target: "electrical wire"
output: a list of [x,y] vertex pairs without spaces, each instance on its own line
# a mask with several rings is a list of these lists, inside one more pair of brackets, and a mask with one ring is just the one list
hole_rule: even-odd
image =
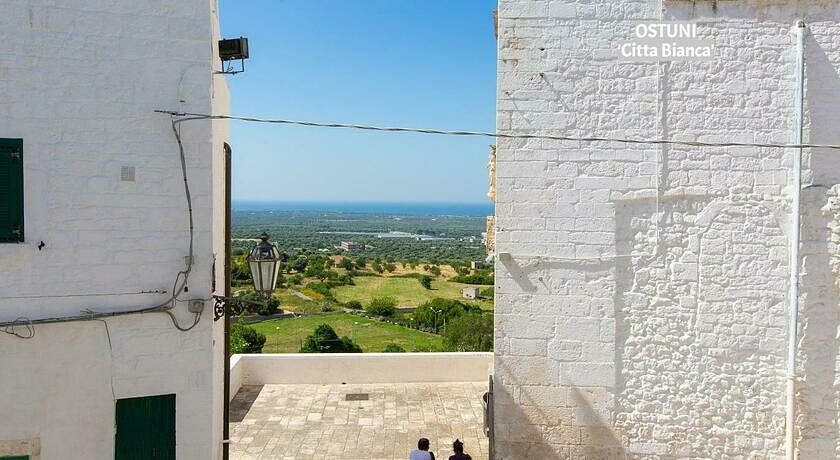
[[169,316],[175,328],[180,331],[185,332],[189,331],[195,327],[199,323],[201,316],[200,312],[194,314],[194,321],[190,326],[184,327],[179,324],[177,319],[174,314],[169,310],[162,311]]
[[176,120],[180,122],[195,120],[219,119],[261,123],[294,125],[311,127],[336,128],[389,132],[404,132],[439,135],[462,136],[475,136],[508,139],[537,139],[567,141],[594,142],[613,142],[643,145],[676,145],[694,147],[746,147],[769,148],[820,148],[840,150],[840,145],[832,144],[792,144],[770,143],[724,142],[682,141],[669,139],[641,139],[612,137],[552,135],[536,134],[515,134],[457,130],[444,130],[428,128],[392,127],[343,123],[333,123],[283,119],[267,119],[263,118],[223,115],[216,115],[160,110],[155,110],[156,113],[167,114],[174,117],[181,117]]
[[167,290],[145,290],[147,291],[127,292],[101,293],[83,294],[72,294],[50,295],[34,295],[12,296],[6,296],[0,297],[0,300],[27,299],[58,298],[88,297],[111,296],[143,295],[154,294],[166,294]]
[[114,386],[113,359],[113,348],[109,326],[106,320],[102,319],[98,319],[95,321],[101,321],[104,327],[106,334],[109,350],[109,366],[112,368],[109,372],[109,382],[113,400],[116,401],[116,396]]
[[[35,333],[34,327],[32,321],[25,317],[18,317],[15,321],[10,324],[3,325],[3,329],[1,331],[5,333],[19,338],[26,339],[30,339],[34,337]],[[24,327],[27,332],[23,334],[16,331],[14,327]]]
[[[34,325],[39,324],[58,323],[94,320],[117,316],[158,312],[168,314],[177,330],[188,331],[195,327],[200,320],[201,314],[196,314],[193,324],[187,327],[181,326],[171,311],[175,306],[179,295],[188,290],[187,286],[189,275],[192,269],[194,257],[194,223],[192,201],[187,175],[186,156],[182,140],[177,125],[184,120],[173,118],[171,123],[173,134],[178,145],[181,169],[184,185],[184,191],[187,204],[189,225],[189,233],[188,254],[185,268],[177,273],[171,296],[165,301],[152,306],[113,312],[98,312],[91,309],[83,309],[79,315],[34,319],[19,317],[13,321],[0,322],[0,331],[24,339],[32,339],[35,334]],[[23,334],[16,332],[15,327],[26,327],[27,334]]]

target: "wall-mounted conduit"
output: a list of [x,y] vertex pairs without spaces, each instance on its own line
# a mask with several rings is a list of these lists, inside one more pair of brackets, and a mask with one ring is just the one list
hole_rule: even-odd
[[785,439],[786,459],[791,460],[796,459],[795,436],[795,422],[796,412],[795,408],[796,388],[796,357],[798,334],[799,288],[800,268],[800,219],[801,165],[804,122],[805,60],[805,45],[804,40],[806,24],[800,20],[795,23],[796,47],[795,74],[793,132],[794,144],[801,145],[793,149],[792,193],[790,247],[790,264],[788,338]]

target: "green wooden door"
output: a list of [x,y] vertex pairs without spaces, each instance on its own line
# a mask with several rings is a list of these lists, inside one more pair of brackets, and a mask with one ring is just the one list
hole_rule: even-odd
[[115,460],[175,460],[175,394],[166,395],[120,399],[116,402],[116,419]]

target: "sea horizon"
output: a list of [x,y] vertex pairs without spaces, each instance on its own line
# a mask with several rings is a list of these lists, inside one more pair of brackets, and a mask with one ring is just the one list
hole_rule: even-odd
[[491,215],[495,212],[493,203],[473,202],[409,202],[343,201],[284,201],[232,200],[233,211],[313,211],[359,213],[444,216],[459,216],[478,217]]

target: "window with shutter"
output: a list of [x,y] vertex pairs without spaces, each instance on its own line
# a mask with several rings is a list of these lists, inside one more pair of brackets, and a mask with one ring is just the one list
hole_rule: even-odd
[[12,139],[0,138],[0,243],[7,242],[22,242],[24,238],[23,206],[24,202],[23,191],[23,139]]

